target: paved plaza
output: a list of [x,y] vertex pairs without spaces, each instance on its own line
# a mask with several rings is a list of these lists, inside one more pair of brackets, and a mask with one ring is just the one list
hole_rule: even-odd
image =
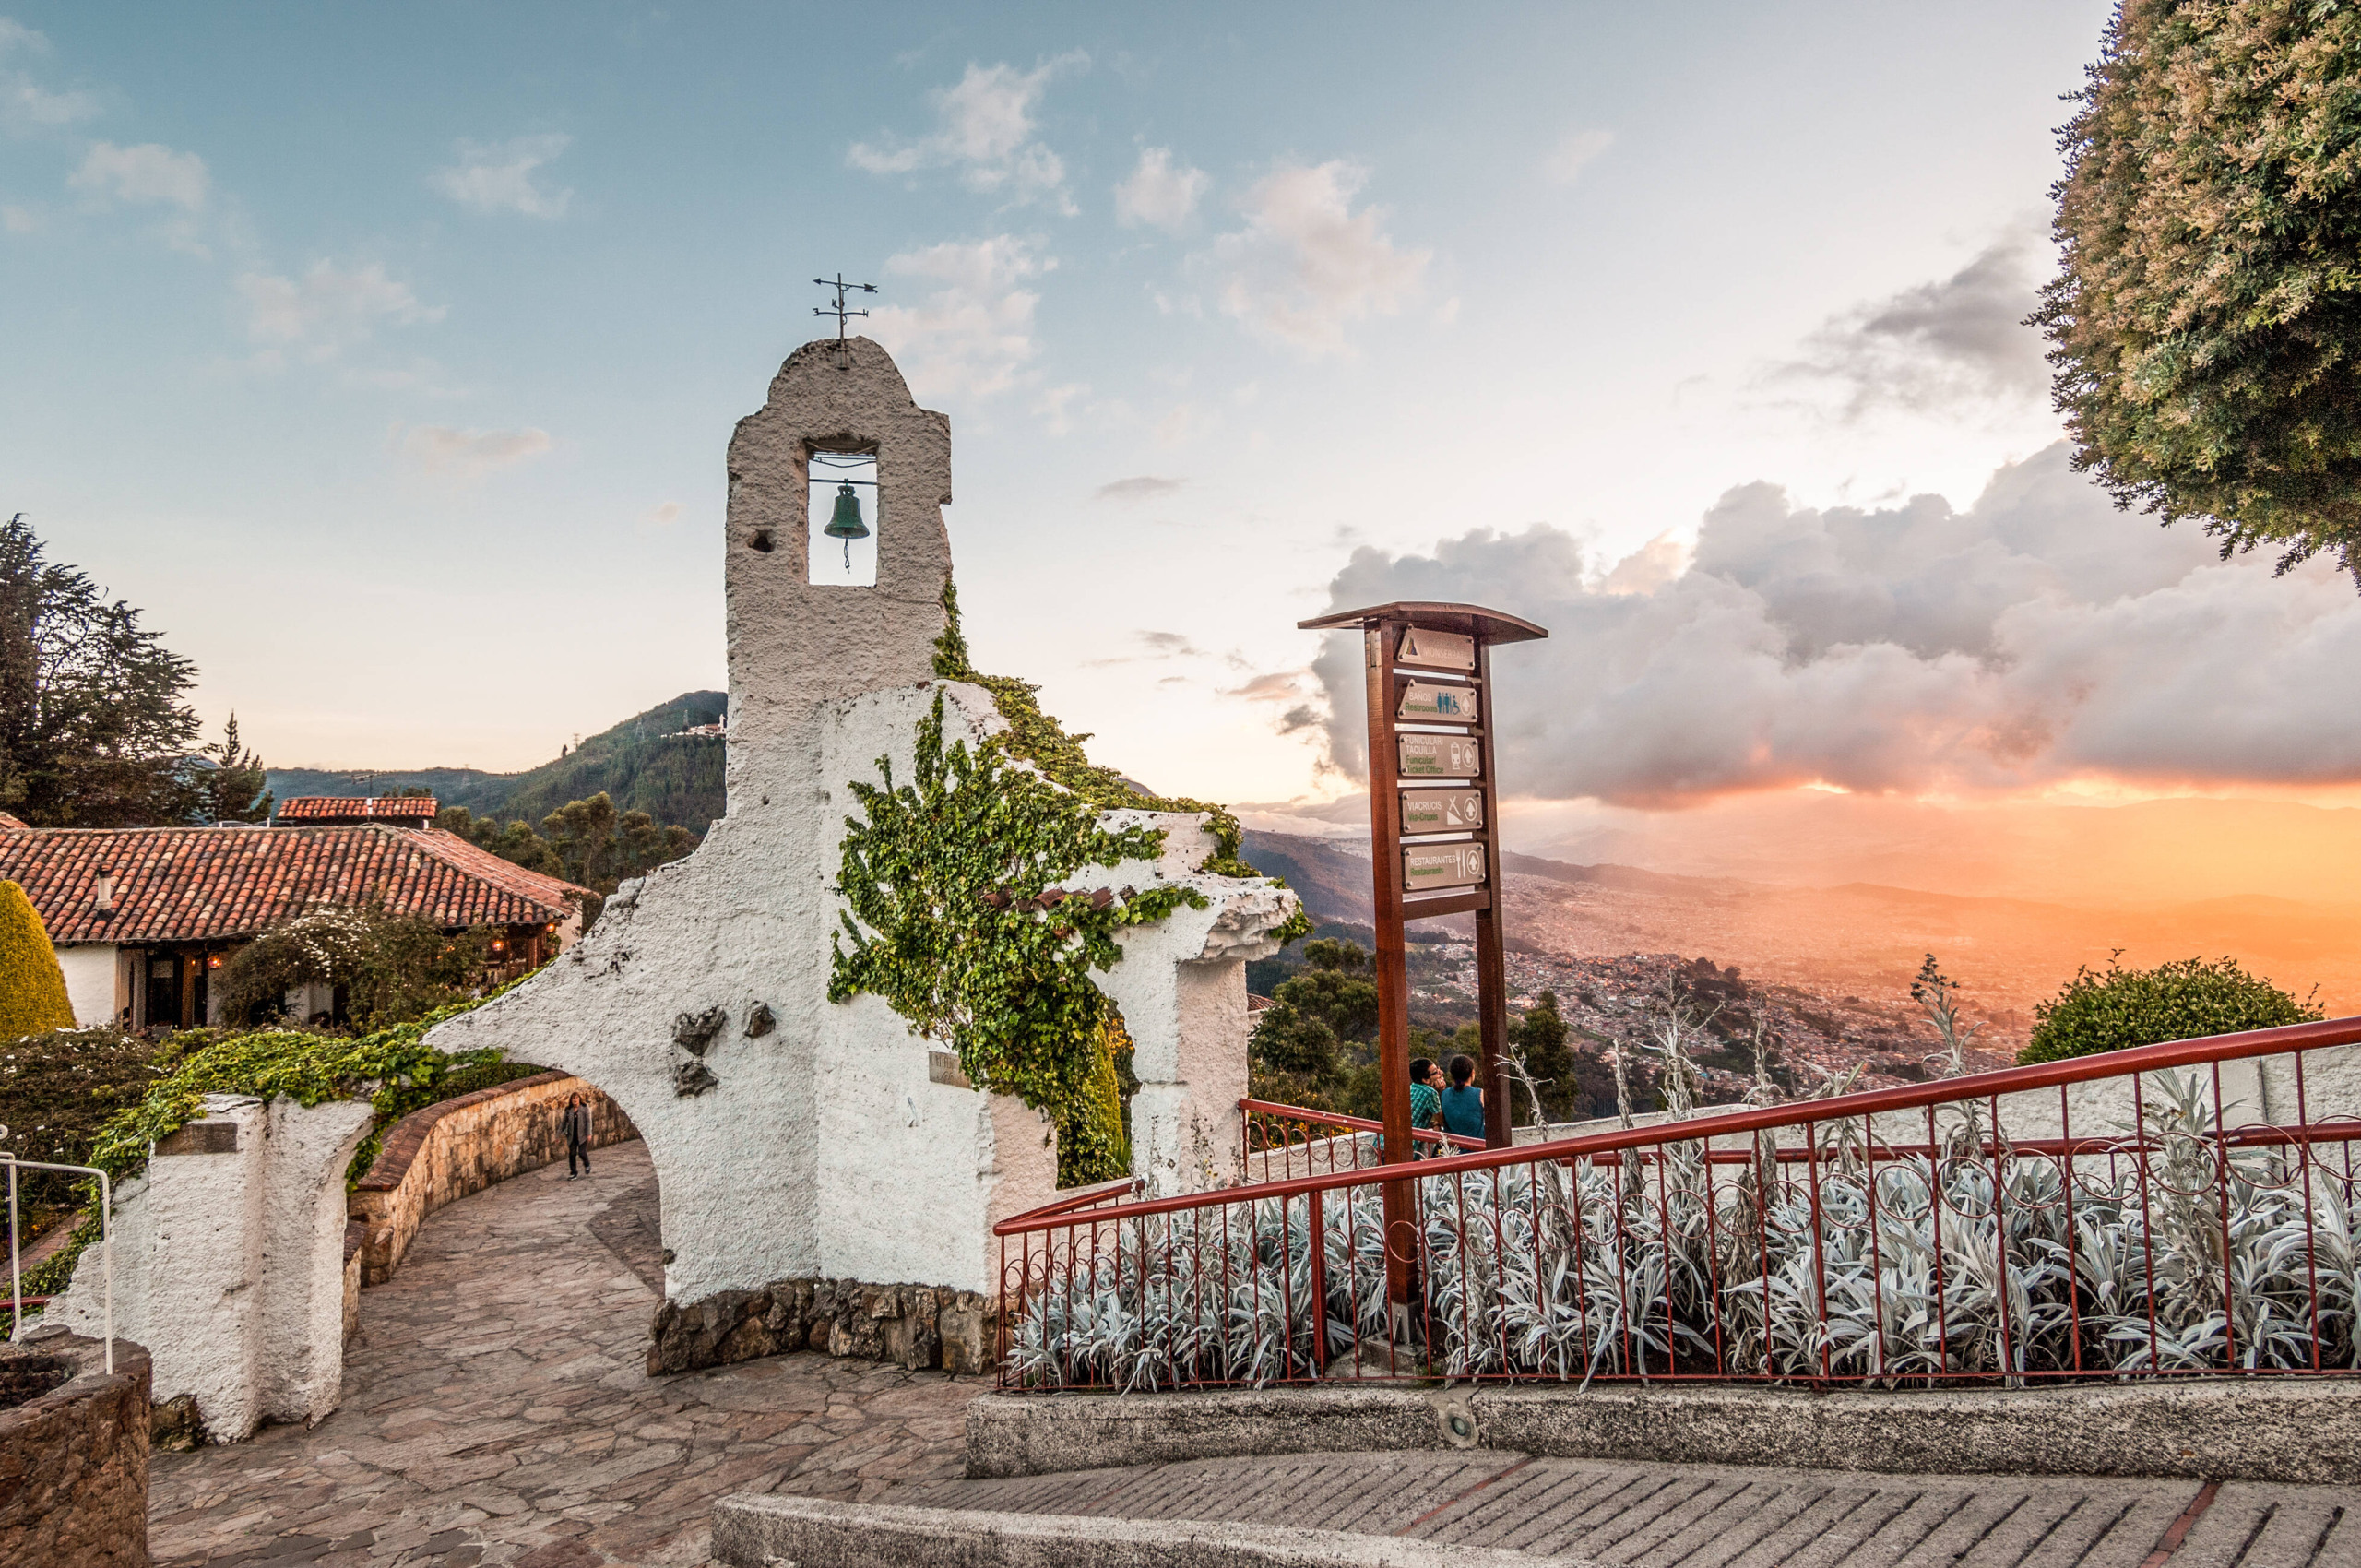
[[715,1499],[740,1491],[1008,1513],[1291,1525],[1651,1568],[2342,1568],[2361,1562],[2361,1499],[2333,1489],[2143,1481],[1902,1477],[1534,1459],[1491,1451],[1216,1460],[1006,1480],[962,1479],[962,1410],[984,1383],[802,1353],[656,1381],[642,1371],[658,1277],[653,1175],[640,1144],[601,1150],[594,1177],[571,1183],[554,1165],[459,1202],[432,1217],[396,1278],[362,1294],[362,1334],[349,1351],[342,1407],[314,1428],[267,1428],[248,1443],[155,1458],[150,1540],[160,1568],[263,1568],[263,1564],[466,1568],[702,1568]]
[[282,1564],[582,1568],[611,1563],[702,1568],[714,1499],[740,1490],[872,1501],[896,1481],[959,1475],[963,1408],[982,1383],[802,1354],[653,1381],[643,1372],[649,1321],[658,1301],[654,1177],[642,1144],[599,1150],[594,1176],[571,1182],[555,1164],[469,1197],[432,1216],[395,1278],[362,1294],[362,1333],[348,1351],[341,1408],[313,1429],[268,1427],[244,1444],[155,1456],[150,1485],[150,1547],[159,1568],[259,1568]]
[[1642,1568],[2343,1568],[2361,1562],[2361,1499],[2337,1489],[1993,1477],[1933,1478],[1538,1459],[1489,1450],[1455,1454],[1334,1455],[1204,1461],[1014,1479],[922,1483],[896,1489],[886,1501],[906,1505],[1111,1518],[1208,1520],[1356,1532]]

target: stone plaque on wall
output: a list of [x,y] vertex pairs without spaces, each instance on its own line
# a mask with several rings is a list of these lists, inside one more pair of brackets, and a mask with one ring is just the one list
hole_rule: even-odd
[[1430,683],[1413,680],[1403,693],[1398,716],[1405,719],[1427,719],[1443,722],[1474,723],[1478,719],[1478,707],[1475,687]]
[[1428,834],[1479,830],[1483,826],[1483,791],[1479,789],[1468,789],[1406,790],[1401,792],[1402,829],[1405,834]]
[[1480,772],[1480,742],[1474,737],[1441,734],[1412,733],[1397,736],[1401,776],[1411,778],[1477,778]]
[[1470,842],[1426,846],[1406,846],[1402,849],[1403,892],[1413,895],[1437,890],[1479,885],[1486,880],[1487,847],[1480,842]]

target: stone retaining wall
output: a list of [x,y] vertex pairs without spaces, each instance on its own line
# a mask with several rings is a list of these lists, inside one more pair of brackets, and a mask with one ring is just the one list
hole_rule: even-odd
[[413,1111],[387,1131],[379,1154],[349,1199],[349,1214],[367,1223],[366,1237],[358,1254],[361,1284],[378,1285],[389,1278],[427,1216],[449,1203],[566,1156],[558,1121],[567,1098],[577,1092],[588,1095],[592,1110],[593,1148],[637,1138],[637,1130],[616,1104],[590,1084],[563,1072],[549,1072],[454,1098]]
[[651,1376],[677,1372],[807,1348],[842,1358],[888,1361],[914,1370],[939,1367],[949,1372],[985,1373],[993,1369],[998,1315],[991,1299],[978,1293],[909,1285],[872,1285],[848,1279],[778,1280],[756,1291],[724,1291],[684,1306],[667,1301],[656,1313],[646,1369]]
[[0,1384],[23,1392],[56,1384],[0,1411],[0,1562],[98,1568],[146,1568],[149,1562],[147,1533],[150,1370],[148,1351],[128,1340],[114,1340],[114,1372],[104,1372],[101,1342],[54,1330],[35,1332],[21,1345],[0,1347]]

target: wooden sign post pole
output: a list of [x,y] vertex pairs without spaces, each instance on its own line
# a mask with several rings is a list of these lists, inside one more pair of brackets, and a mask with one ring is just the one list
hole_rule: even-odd
[[[1546,630],[1513,617],[1471,605],[1403,602],[1339,613],[1299,624],[1305,629],[1358,629],[1363,634],[1368,728],[1383,1164],[1405,1164],[1414,1158],[1410,1122],[1408,981],[1405,926],[1409,921],[1462,913],[1474,914],[1486,1145],[1504,1148],[1511,1141],[1509,1060],[1494,736],[1497,719],[1489,667],[1491,644],[1546,637]],[[1406,1328],[1420,1254],[1415,1188],[1406,1173],[1383,1186],[1388,1295]]]
[[[1372,854],[1376,981],[1379,994],[1378,1063],[1381,1074],[1383,1164],[1408,1161],[1412,1157],[1407,1001],[1408,988],[1400,857],[1381,849]],[[1376,787],[1375,780],[1392,774],[1398,747],[1394,651],[1403,628],[1399,621],[1381,621],[1365,628],[1372,840],[1378,846],[1396,844],[1401,837],[1400,801],[1396,790]],[[1406,1183],[1390,1181],[1382,1190],[1389,1302],[1403,1303],[1409,1300],[1410,1263],[1418,1255],[1415,1207]]]

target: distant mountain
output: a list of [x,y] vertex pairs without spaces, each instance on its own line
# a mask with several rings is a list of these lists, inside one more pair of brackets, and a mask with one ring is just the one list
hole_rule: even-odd
[[571,802],[606,791],[620,811],[644,810],[661,823],[678,824],[701,836],[725,810],[725,743],[719,736],[665,739],[690,728],[720,722],[727,709],[722,693],[703,691],[682,695],[590,737],[565,755],[531,769],[508,775],[454,767],[356,772],[299,768],[270,769],[267,784],[278,801],[303,795],[390,794],[407,787],[431,790],[442,806],[463,805],[477,816],[520,819],[538,826],[543,816]]
[[1367,924],[1373,919],[1371,872],[1366,849],[1358,852],[1326,839],[1246,830],[1241,837],[1240,856],[1262,874],[1281,877],[1300,897],[1315,922]]

